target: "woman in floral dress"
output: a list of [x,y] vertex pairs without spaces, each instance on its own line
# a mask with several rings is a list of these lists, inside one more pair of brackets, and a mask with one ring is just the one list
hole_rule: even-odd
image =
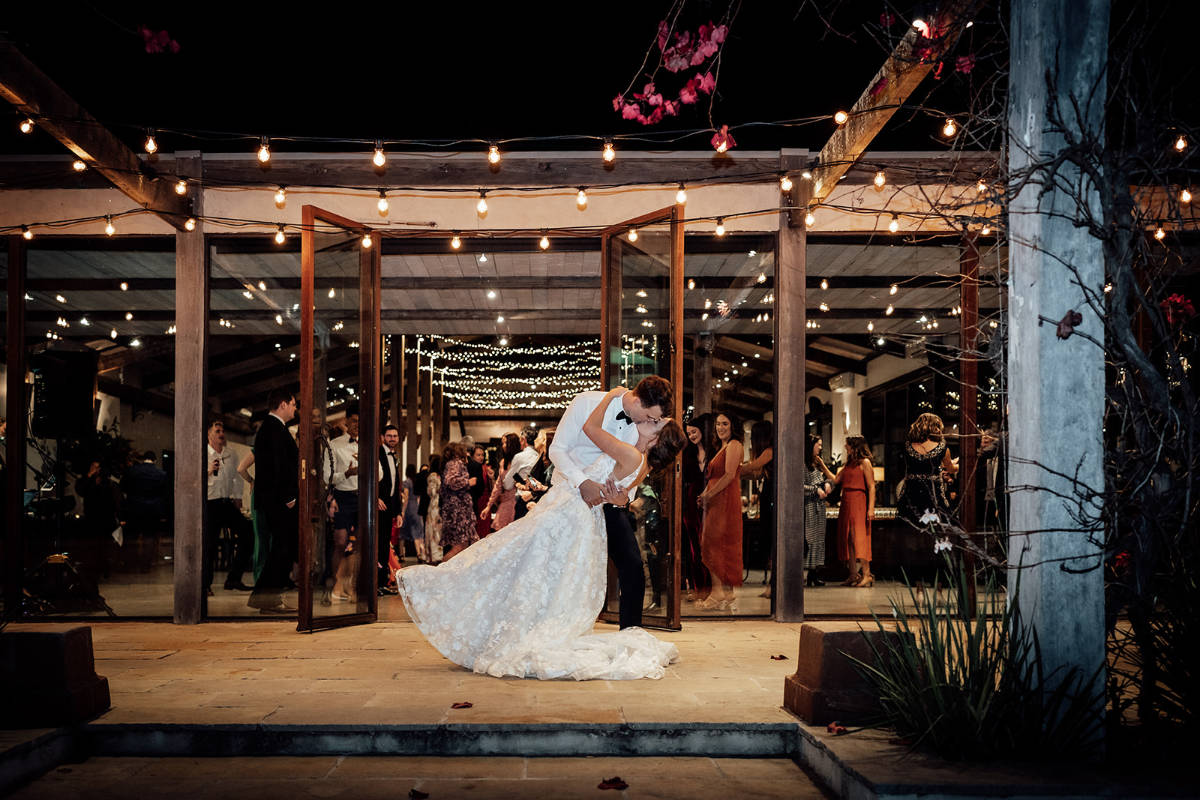
[[444,461],[440,492],[441,540],[444,551],[444,560],[449,560],[478,539],[473,502],[470,490],[470,477],[466,463],[467,455],[463,445],[453,441],[444,448],[442,456]]

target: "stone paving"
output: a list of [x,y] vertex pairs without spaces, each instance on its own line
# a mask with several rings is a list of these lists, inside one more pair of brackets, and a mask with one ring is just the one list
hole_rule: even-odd
[[[751,621],[690,623],[680,632],[655,632],[678,646],[681,658],[661,680],[562,682],[494,678],[472,674],[442,658],[410,623],[380,623],[309,634],[296,633],[293,624],[277,622],[216,623],[188,626],[159,623],[93,624],[96,671],[109,679],[113,708],[95,721],[101,723],[386,724],[624,722],[796,722],[796,718],[781,708],[784,677],[794,670],[800,624]],[[10,630],[55,629],[62,625],[20,624]],[[455,702],[472,702],[470,709],[451,709]],[[596,631],[615,630],[613,626],[597,625]],[[782,653],[788,660],[771,660]]]

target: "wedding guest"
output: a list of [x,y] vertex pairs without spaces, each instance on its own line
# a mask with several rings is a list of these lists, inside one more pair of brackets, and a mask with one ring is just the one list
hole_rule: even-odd
[[[768,558],[768,573],[772,569],[775,537],[775,466],[773,460],[774,431],[771,421],[760,420],[751,427],[751,461],[742,466],[742,476],[759,481],[758,489],[759,515],[759,537],[767,537],[770,544],[763,547],[773,554]],[[769,584],[760,596],[770,598],[773,593]]]
[[380,478],[377,497],[378,517],[376,556],[378,573],[377,592],[381,595],[397,593],[389,584],[391,576],[389,555],[393,552],[390,534],[396,518],[404,513],[403,494],[397,460],[398,455],[397,448],[401,437],[398,426],[390,424],[384,427],[379,450]]
[[699,496],[705,485],[704,474],[707,452],[715,452],[720,448],[705,442],[703,430],[712,431],[710,414],[701,414],[691,419],[685,426],[685,432],[689,442],[682,454],[683,509],[681,518],[682,560],[681,569],[685,592],[685,599],[693,602],[708,595],[711,588],[711,578],[702,560],[700,543],[701,539],[702,513],[699,503]]
[[359,414],[351,409],[345,416],[342,429],[344,433],[330,440],[331,459],[323,465],[327,484],[331,487],[332,502],[326,504],[332,512],[333,536],[330,567],[335,579],[331,592],[332,600],[356,602],[361,553],[358,544],[359,512],[358,494],[359,490],[358,468],[359,460]]
[[737,610],[735,587],[742,585],[743,570],[742,547],[742,508],[739,475],[743,456],[742,435],[733,413],[719,413],[713,419],[712,426],[721,448],[709,459],[706,471],[706,487],[698,496],[703,513],[701,540],[702,561],[712,577],[712,589],[708,597],[697,605],[707,610],[720,610],[733,612]]
[[820,436],[810,433],[807,437],[806,462],[806,477],[804,487],[804,528],[805,550],[804,557],[805,585],[815,587],[826,585],[815,575],[815,570],[823,567],[825,562],[826,512],[826,499],[833,489],[823,469],[824,465],[818,466],[823,446]]
[[295,559],[298,530],[298,495],[299,461],[297,445],[288,427],[296,412],[295,393],[284,390],[271,390],[267,401],[269,413],[257,433],[254,444],[256,477],[254,502],[266,529],[267,553],[261,574],[248,601],[250,607],[259,608],[263,614],[291,614],[297,610],[284,605],[282,594],[289,582],[289,572]]
[[415,486],[416,468],[414,464],[408,464],[405,471],[405,479],[403,483],[403,512],[401,526],[401,535],[404,541],[412,541],[414,546],[419,563],[429,563],[429,559],[425,539],[424,525],[419,513],[419,502],[415,494]]
[[475,444],[470,452],[471,457],[467,464],[472,481],[471,492],[474,513],[479,515],[476,521],[477,538],[484,538],[492,532],[492,520],[490,510],[490,503],[495,483],[489,467],[486,462],[487,455],[486,450],[482,444]]
[[874,585],[874,577],[869,567],[872,556],[871,529],[875,507],[875,483],[870,449],[862,436],[851,436],[846,439],[846,463],[833,478],[833,482],[841,487],[837,534],[838,557],[847,565],[848,577],[842,584],[865,589]]
[[424,519],[424,526],[428,556],[431,564],[439,564],[443,559],[443,553],[441,537],[440,500],[441,474],[441,456],[433,455],[429,465],[423,465],[423,471],[427,472],[427,478],[428,505]]
[[202,570],[202,583],[208,596],[214,595],[211,586],[218,555],[219,531],[228,528],[231,547],[229,565],[223,588],[228,591],[249,591],[250,587],[241,582],[245,571],[252,568],[253,527],[242,511],[243,482],[235,466],[235,454],[227,446],[223,423],[216,420],[210,423],[207,433],[207,452],[206,535],[203,543],[204,559]]
[[118,525],[119,489],[99,460],[92,460],[86,475],[77,480],[74,493],[83,501],[83,525],[86,532],[86,548],[84,562],[96,578],[109,578],[108,550],[114,543],[112,536]]
[[445,447],[442,454],[443,462],[439,502],[441,519],[441,540],[444,551],[444,560],[449,560],[478,539],[470,491],[470,477],[467,467],[467,456],[462,444],[458,442],[452,442]]
[[958,460],[951,458],[944,436],[944,424],[940,417],[931,413],[923,413],[914,421],[909,430],[904,450],[904,461],[906,473],[896,507],[900,516],[915,526],[925,527],[918,520],[928,512],[937,512],[944,520],[949,516],[950,506],[945,480],[958,472]]
[[[510,462],[511,477],[514,483],[527,484],[529,476],[534,466],[540,458],[540,456],[534,446],[537,438],[537,430],[531,427],[527,427],[519,434],[520,452]],[[526,497],[517,496],[515,503],[515,510],[514,517],[518,519],[524,516],[527,511]]]
[[[252,552],[252,573],[255,583],[260,578],[266,558],[267,550],[267,538],[266,525],[262,521],[254,500],[255,473],[251,471],[254,467],[255,457],[252,446],[238,465],[237,470],[244,482],[249,494],[249,501],[250,517],[254,534],[254,540]],[[255,434],[257,434],[258,426],[262,423],[256,423]]]
[[515,433],[506,433],[501,441],[499,468],[492,492],[485,507],[479,516],[481,521],[491,517],[492,530],[500,530],[514,520],[516,499],[516,468],[515,459],[522,453],[521,442]]

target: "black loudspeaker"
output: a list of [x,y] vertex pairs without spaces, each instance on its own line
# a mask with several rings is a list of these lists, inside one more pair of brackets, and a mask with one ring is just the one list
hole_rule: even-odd
[[67,345],[47,348],[30,356],[30,368],[34,376],[33,405],[31,432],[34,437],[48,439],[85,439],[95,432],[94,396],[99,356],[97,352],[87,348],[77,349]]

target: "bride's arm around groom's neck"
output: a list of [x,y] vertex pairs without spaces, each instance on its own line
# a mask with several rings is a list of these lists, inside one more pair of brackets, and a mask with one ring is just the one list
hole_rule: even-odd
[[556,475],[561,474],[571,487],[576,488],[587,478],[583,470],[587,465],[579,462],[576,458],[580,446],[594,447],[583,432],[583,425],[603,393],[597,391],[581,393],[574,398],[566,409],[557,426],[554,439],[549,448],[549,457],[555,468]]

